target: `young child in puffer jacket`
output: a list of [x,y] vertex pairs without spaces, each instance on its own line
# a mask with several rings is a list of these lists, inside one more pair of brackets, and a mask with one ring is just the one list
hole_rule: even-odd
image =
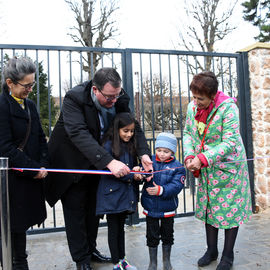
[[149,253],[150,261],[148,270],[157,270],[157,249],[160,239],[162,240],[163,268],[165,270],[171,270],[172,268],[170,260],[171,248],[174,242],[174,218],[178,204],[178,195],[184,186],[185,176],[185,169],[181,163],[177,161],[174,155],[177,149],[177,139],[173,134],[163,132],[156,137],[155,148],[156,153],[152,158],[154,171],[161,171],[153,174],[153,178],[149,181],[146,181],[143,187],[141,199],[141,203],[144,209],[143,212],[146,216],[146,231],[147,245],[149,248]]

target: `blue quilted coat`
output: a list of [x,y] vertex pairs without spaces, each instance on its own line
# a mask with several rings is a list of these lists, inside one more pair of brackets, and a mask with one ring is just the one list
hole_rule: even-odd
[[[144,209],[144,214],[156,218],[158,218],[174,216],[176,214],[176,210],[178,206],[178,195],[184,186],[185,174],[186,176],[185,169],[182,164],[173,157],[165,162],[161,162],[154,156],[152,157],[153,163],[153,167],[154,171],[166,170],[164,171],[155,173],[151,181],[144,184],[141,198],[141,202]],[[149,195],[146,190],[147,187],[153,186],[153,181],[158,185],[162,186],[163,190],[162,195]]]

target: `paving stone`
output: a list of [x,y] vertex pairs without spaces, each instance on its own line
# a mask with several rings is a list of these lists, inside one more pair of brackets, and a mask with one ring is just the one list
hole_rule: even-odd
[[[240,228],[235,247],[235,260],[232,270],[270,270],[270,209],[258,214],[254,214],[252,220],[247,224],[240,226]],[[204,254],[206,246],[205,239],[204,224],[193,217],[175,218],[175,234],[174,232],[175,243],[172,249],[171,260],[174,270],[196,270],[200,269],[207,270],[215,270],[222,252],[224,237],[224,231],[220,230],[218,241],[219,251],[219,257],[217,261],[212,263],[208,267],[199,268],[196,261]],[[27,247],[30,270],[73,270],[77,268],[72,261],[69,252],[65,232],[59,232],[27,236]],[[140,223],[139,225],[126,227],[126,255],[129,261],[136,266],[138,270],[147,270],[149,261],[148,252],[145,235],[145,223]],[[104,254],[109,255],[109,250],[107,242],[107,227],[100,227],[97,241],[99,250]],[[113,266],[109,263],[105,264],[93,263],[93,270],[112,270]],[[162,270],[162,249],[160,244],[158,251],[158,270]]]

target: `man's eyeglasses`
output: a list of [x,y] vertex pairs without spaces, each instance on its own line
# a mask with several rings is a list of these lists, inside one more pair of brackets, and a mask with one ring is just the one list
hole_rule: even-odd
[[34,87],[36,83],[35,80],[33,83],[25,84],[21,84],[20,82],[16,81],[13,82],[16,84],[18,84],[25,88],[25,90],[28,90]]
[[112,96],[104,95],[101,90],[98,89],[98,90],[106,100],[107,101],[109,102],[115,99],[117,99],[124,95],[124,91],[122,89],[119,94],[120,95],[114,96]]

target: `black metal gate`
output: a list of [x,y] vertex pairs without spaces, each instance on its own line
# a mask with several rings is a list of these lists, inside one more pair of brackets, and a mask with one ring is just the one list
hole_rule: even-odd
[[[26,55],[30,57],[37,63],[37,74],[36,103],[39,112],[43,101],[39,97],[44,86],[40,79],[41,73],[46,75],[47,107],[47,122],[46,130],[49,138],[56,119],[52,113],[54,109],[61,110],[62,100],[66,92],[78,83],[89,79],[96,70],[104,66],[115,67],[122,76],[123,86],[131,98],[130,107],[145,132],[150,148],[154,150],[154,139],[160,131],[172,131],[178,139],[178,149],[176,155],[177,159],[183,163],[183,147],[182,140],[186,109],[190,99],[189,85],[193,75],[204,70],[211,70],[217,75],[219,82],[219,89],[229,95],[237,98],[240,111],[241,132],[246,149],[248,158],[253,156],[249,81],[247,53],[237,53],[233,54],[223,53],[216,53],[194,52],[171,50],[118,49],[102,48],[45,46],[14,45],[0,45],[1,53],[1,71],[7,57]],[[195,210],[195,200],[194,196],[196,187],[195,179],[189,173],[184,190],[180,193],[178,213],[177,217],[193,215]],[[32,228],[28,233],[40,233],[63,230],[64,226],[61,206],[59,202],[52,211],[48,206],[48,217],[44,224],[42,229]],[[254,207],[254,182],[253,163],[249,161],[249,168],[251,183],[253,207]],[[143,219],[139,206],[139,212],[132,216],[127,223],[131,224],[138,223]],[[106,223],[101,222],[101,226]]]

